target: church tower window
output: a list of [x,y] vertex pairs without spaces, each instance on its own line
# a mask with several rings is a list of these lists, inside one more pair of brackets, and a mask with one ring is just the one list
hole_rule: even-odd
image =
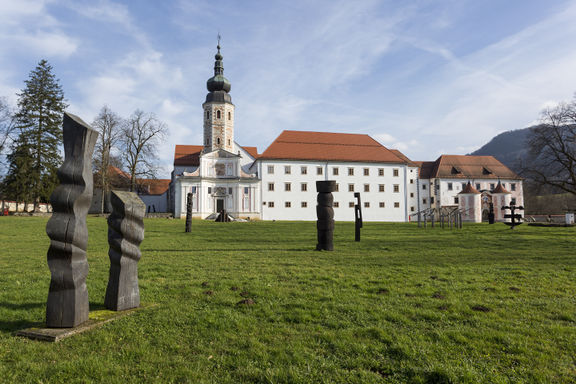
[[228,120],[231,120],[231,112],[228,112]]
[[221,117],[221,112],[218,110],[216,115],[217,119],[220,119]]
[[217,144],[220,145],[220,138],[217,138]]
[[210,117],[210,113],[208,109],[206,112],[206,119],[209,119]]

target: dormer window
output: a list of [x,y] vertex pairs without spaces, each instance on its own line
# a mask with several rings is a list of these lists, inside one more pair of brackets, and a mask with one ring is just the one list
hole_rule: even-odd
[[485,175],[488,175],[493,173],[489,168],[483,167],[483,171],[481,172]]
[[460,174],[462,173],[461,169],[455,166],[453,166],[451,172],[451,174]]

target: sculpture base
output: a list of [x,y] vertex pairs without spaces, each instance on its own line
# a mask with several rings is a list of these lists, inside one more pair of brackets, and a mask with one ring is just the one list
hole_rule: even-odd
[[107,310],[99,310],[90,312],[89,316],[89,320],[74,328],[51,328],[33,327],[15,332],[15,336],[20,336],[35,340],[53,342],[58,342],[66,338],[94,329],[102,325],[134,313],[139,310],[151,308],[156,306],[156,304],[146,304],[136,308],[120,312]]

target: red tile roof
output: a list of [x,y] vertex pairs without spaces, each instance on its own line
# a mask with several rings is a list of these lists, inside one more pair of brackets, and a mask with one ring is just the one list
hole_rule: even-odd
[[418,166],[416,163],[411,160],[405,155],[403,153],[396,149],[390,149],[391,152],[401,159],[405,161],[404,162],[410,166],[414,166],[414,167]]
[[420,167],[419,170],[419,178],[422,179],[428,179],[432,178],[432,176],[436,163],[437,162],[431,161],[418,161],[413,163]]
[[[199,166],[199,157],[204,147],[200,145],[176,145],[175,149],[174,162],[174,166]],[[257,147],[242,147],[245,151],[249,153],[254,159],[258,158],[258,154]]]
[[441,155],[435,162],[415,162],[421,166],[420,175],[421,178],[453,178],[476,179],[496,179],[500,178],[511,179],[522,179],[518,175],[492,156],[445,155]]
[[169,187],[171,180],[169,179],[138,179],[138,183],[141,189],[139,189],[151,195],[161,195],[167,191]]
[[174,166],[199,166],[199,156],[201,152],[204,147],[200,145],[176,145],[175,149],[174,162]]
[[464,189],[458,194],[480,194],[480,193],[476,188],[472,186],[470,182],[468,182]]
[[257,147],[242,147],[245,151],[249,153],[254,159],[257,159],[259,156],[257,149]]
[[502,185],[499,181],[496,187],[492,192],[493,193],[507,194],[511,194],[511,192],[507,191]]
[[366,134],[353,134],[318,132],[300,131],[283,131],[276,139],[258,158],[263,159],[302,160],[369,162],[404,163],[406,162]]

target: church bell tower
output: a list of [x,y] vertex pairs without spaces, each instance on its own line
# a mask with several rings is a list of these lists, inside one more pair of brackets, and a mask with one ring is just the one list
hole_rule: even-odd
[[218,149],[223,149],[229,152],[234,152],[234,115],[235,107],[232,103],[229,93],[231,86],[230,82],[223,75],[224,68],[222,62],[223,57],[220,52],[220,38],[218,38],[217,53],[215,56],[214,76],[207,80],[207,88],[209,92],[203,105],[204,117],[204,153],[211,152]]

